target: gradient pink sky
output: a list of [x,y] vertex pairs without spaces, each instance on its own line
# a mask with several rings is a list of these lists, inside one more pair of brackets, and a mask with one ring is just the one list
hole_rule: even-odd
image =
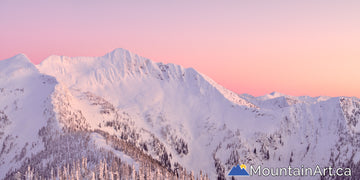
[[220,84],[238,93],[247,93],[258,96],[277,91],[292,95],[360,96],[360,1],[306,0],[302,1],[274,0],[265,1],[255,0],[211,1],[207,0],[189,1],[131,1],[71,0],[53,1],[1,0],[0,5],[0,59],[5,59],[23,52],[36,64],[52,54],[71,56],[101,56],[117,48],[124,48],[157,62],[173,63],[188,67],[192,67],[212,78]]

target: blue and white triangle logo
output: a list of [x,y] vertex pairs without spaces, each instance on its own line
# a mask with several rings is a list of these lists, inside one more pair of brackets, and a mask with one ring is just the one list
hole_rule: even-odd
[[241,165],[237,164],[239,165],[233,167],[229,173],[228,176],[249,176],[249,174],[246,170],[246,165],[242,164]]

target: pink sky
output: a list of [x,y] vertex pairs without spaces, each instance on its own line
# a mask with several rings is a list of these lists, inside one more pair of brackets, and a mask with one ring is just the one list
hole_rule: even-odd
[[18,53],[24,53],[36,64],[52,54],[71,56],[101,56],[117,48],[124,48],[157,62],[173,63],[188,67],[192,67],[212,78],[220,84],[238,93],[247,93],[258,96],[277,91],[292,95],[360,96],[360,1],[307,0],[301,1],[289,1],[285,0],[263,1],[252,0],[214,1],[203,0],[195,1],[120,1],[78,0],[46,1],[4,0],[0,3],[0,59],[6,59]]

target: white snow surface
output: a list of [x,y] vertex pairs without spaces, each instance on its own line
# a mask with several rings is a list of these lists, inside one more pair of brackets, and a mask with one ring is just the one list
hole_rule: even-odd
[[[22,151],[24,151],[36,153],[43,149],[42,141],[38,137],[38,132],[46,123],[46,118],[44,115],[44,110],[50,105],[50,98],[56,84],[55,78],[45,75],[39,73],[37,69],[29,60],[26,56],[21,54],[6,60],[0,61],[0,118],[1,116],[0,129],[1,133],[0,140],[2,147],[0,158],[0,179],[9,169],[20,166],[20,162],[15,159],[18,159]],[[28,157],[32,154],[28,153],[23,156]],[[5,119],[9,120],[7,124]],[[15,166],[10,166],[9,164],[13,164]]]
[[[151,140],[151,134],[158,138],[165,146],[167,151],[172,154],[171,163],[178,162],[186,168],[196,171],[204,171],[214,180],[217,175],[214,163],[217,158],[225,169],[225,176],[232,167],[238,163],[276,167],[299,166],[303,165],[312,166],[319,165],[328,166],[332,159],[336,165],[343,163],[359,163],[359,141],[360,126],[358,122],[360,114],[359,99],[355,98],[339,97],[334,98],[328,97],[289,96],[276,92],[260,97],[254,97],[250,95],[239,95],[223,87],[204,75],[191,68],[184,68],[178,65],[157,63],[123,49],[117,49],[101,57],[79,57],[51,56],[35,67],[24,55],[19,55],[7,60],[0,61],[0,89],[0,108],[9,118],[12,123],[1,129],[5,135],[1,136],[0,143],[5,143],[6,134],[14,137],[14,149],[8,154],[0,156],[0,174],[4,174],[13,168],[20,166],[21,161],[14,164],[12,160],[24,146],[34,153],[42,149],[41,141],[37,134],[40,128],[46,125],[45,109],[51,109],[54,102],[61,105],[53,96],[55,90],[74,111],[80,111],[86,122],[93,130],[99,128],[98,124],[112,119],[119,114],[128,114],[130,127],[141,133],[138,141],[147,142]],[[90,93],[92,98],[97,97],[115,108],[115,112],[99,113],[102,107],[93,104],[89,97]],[[188,146],[188,154],[178,154],[174,146],[174,139],[183,139]],[[91,134],[96,145],[108,150],[112,149],[99,134]],[[123,153],[112,150],[131,164],[136,164],[130,157]],[[119,135],[112,127],[100,127],[105,131],[115,135]],[[16,88],[25,90],[22,93],[15,91]],[[32,150],[27,144],[36,144]],[[154,152],[150,150],[149,154],[154,156]],[[348,148],[345,154],[343,148]],[[334,154],[339,156],[335,160]]]

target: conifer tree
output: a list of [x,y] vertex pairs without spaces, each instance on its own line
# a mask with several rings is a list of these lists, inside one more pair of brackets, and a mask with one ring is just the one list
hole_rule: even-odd
[[50,175],[50,179],[53,180],[54,178],[54,172],[53,168],[51,168]]
[[57,178],[55,179],[60,180],[60,169],[61,168],[57,167],[57,174],[56,172],[57,176],[56,175]]
[[86,174],[87,170],[87,157],[83,157],[85,158],[82,158],[82,168],[83,172],[81,172]]
[[136,176],[135,178],[135,167],[133,163],[131,170],[131,179],[135,180]]
[[68,179],[69,179],[66,166],[64,166],[63,169],[63,173],[62,174],[63,178]]
[[104,180],[108,180],[108,176],[107,163],[106,159],[104,157],[104,162],[103,160],[104,164],[103,162],[104,170]]
[[26,180],[32,180],[33,178],[33,173],[31,169],[30,165],[29,165],[27,170],[25,174],[25,176]]
[[194,172],[192,171],[191,170],[190,179],[192,180],[196,179],[194,177]]
[[155,170],[155,175],[154,179],[159,180],[160,178],[160,171],[158,167],[156,167]]
[[122,170],[122,175],[120,175],[124,178],[122,179],[129,179],[128,169],[126,168],[128,168],[127,165],[123,164],[122,163],[122,167],[121,170],[122,168],[121,172]]
[[143,167],[144,169],[143,164],[142,162],[139,168],[139,173],[138,171],[139,175],[139,180],[144,180],[144,174],[143,170],[144,172]]
[[151,166],[149,163],[148,168],[147,179],[153,179],[153,175],[151,170]]
[[103,180],[104,174],[103,176],[104,169],[103,171],[103,166],[104,168],[103,163],[101,159],[98,166],[99,175],[99,179],[102,180]]
[[92,180],[96,180],[95,176],[96,178],[95,173],[96,172],[91,172],[91,176],[92,174],[91,179]]
[[19,172],[18,171],[15,175],[15,179],[18,180],[22,180],[21,173]]

